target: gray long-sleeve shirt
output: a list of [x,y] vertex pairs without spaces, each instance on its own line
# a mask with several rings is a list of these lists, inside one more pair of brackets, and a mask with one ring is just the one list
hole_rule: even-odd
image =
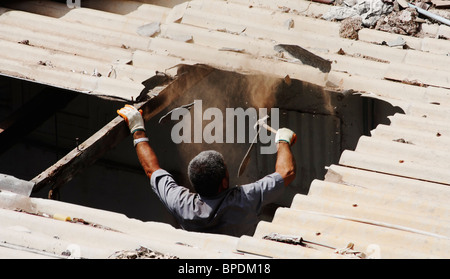
[[231,188],[221,193],[214,197],[209,198],[203,197],[196,193],[191,192],[188,188],[178,185],[173,178],[167,171],[160,169],[153,173],[150,180],[151,187],[163,203],[177,220],[181,227],[186,230],[191,231],[210,233],[217,233],[235,236],[250,235],[254,233],[258,220],[258,216],[262,207],[277,200],[284,191],[284,181],[280,174],[273,173],[253,183]]

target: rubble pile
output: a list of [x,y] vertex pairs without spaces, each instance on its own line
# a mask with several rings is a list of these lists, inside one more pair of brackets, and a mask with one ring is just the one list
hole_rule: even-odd
[[119,251],[115,253],[108,258],[113,259],[177,259],[177,257],[163,254],[149,249],[142,246],[134,250],[126,251]]
[[331,21],[341,21],[340,36],[345,38],[354,39],[358,39],[358,31],[363,28],[369,28],[402,35],[419,36],[422,23],[435,23],[450,26],[450,12],[444,9],[450,8],[450,1],[445,1],[444,5],[441,0],[419,0],[431,2],[424,2],[410,3],[405,0],[344,0],[334,3],[326,14],[321,15],[323,19]]
[[343,20],[340,26],[340,30],[339,31],[340,37],[357,40],[358,38],[358,31],[362,29],[363,28],[362,23],[362,19],[359,17],[351,17]]
[[420,30],[420,23],[417,21],[418,13],[415,9],[409,8],[404,10],[396,12],[392,12],[392,13],[380,19],[376,24],[375,29],[388,32],[393,33],[404,35],[416,35]]
[[341,5],[332,6],[330,10],[322,16],[323,19],[328,20],[343,20],[348,18],[359,17],[362,21],[363,27],[373,27],[382,16],[389,14],[393,11],[393,6],[391,2],[386,2],[382,0],[344,0]]

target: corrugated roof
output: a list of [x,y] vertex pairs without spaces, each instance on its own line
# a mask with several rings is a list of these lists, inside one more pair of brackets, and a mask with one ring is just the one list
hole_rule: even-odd
[[[352,89],[401,107],[405,113],[390,117],[391,125],[379,125],[369,137],[361,137],[354,151],[345,150],[338,164],[329,166],[325,180],[314,180],[307,195],[296,195],[290,207],[278,209],[272,222],[260,222],[254,236],[233,237],[185,232],[160,223],[142,222],[114,213],[53,201],[26,197],[2,191],[0,253],[1,257],[61,257],[70,245],[81,251],[81,258],[106,258],[120,250],[132,250],[143,246],[164,253],[184,258],[244,258],[248,257],[299,258],[343,258],[362,255],[352,252],[364,252],[366,256],[386,258],[448,258],[450,249],[450,213],[447,203],[450,193],[449,157],[450,125],[448,121],[450,98],[449,41],[438,37],[449,37],[449,26],[424,25],[427,36],[416,37],[393,34],[366,28],[359,31],[358,41],[339,37],[339,23],[326,21],[317,16],[328,11],[329,5],[306,1],[283,0],[275,1],[266,0],[190,1],[171,8],[131,1],[110,1],[88,1],[90,8],[68,9],[66,5],[48,1],[22,1],[0,9],[0,74],[93,94],[113,96],[127,100],[135,99],[143,89],[141,82],[180,63],[202,63],[223,69],[290,77],[322,86],[342,90]],[[299,45],[333,62],[329,74],[281,55],[273,47],[278,43]],[[137,28],[153,22],[160,22],[160,32],[150,37],[137,35]],[[303,237],[302,245],[288,244],[263,238],[275,233],[279,236]],[[394,40],[400,35],[410,48],[388,47],[380,42]],[[47,217],[57,213],[83,219],[87,222],[65,222]]]

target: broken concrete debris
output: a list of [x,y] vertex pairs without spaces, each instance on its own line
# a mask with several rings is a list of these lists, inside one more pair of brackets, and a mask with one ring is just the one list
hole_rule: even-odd
[[141,247],[134,250],[128,251],[119,251],[110,256],[109,259],[177,259],[178,257],[163,254],[149,249],[141,246]]
[[342,21],[340,29],[340,36],[344,38],[354,39],[358,39],[357,32],[364,27],[402,35],[417,36],[421,34],[421,23],[428,22],[436,22],[440,24],[445,24],[450,26],[450,13],[443,16],[428,11],[428,9],[434,8],[435,4],[429,0],[427,3],[423,2],[416,2],[414,6],[406,0],[343,0],[342,2],[331,7],[329,11],[322,16],[323,19],[328,20]]
[[[396,1],[400,7],[405,8],[409,7],[408,6],[408,2],[405,0],[396,0]],[[395,6],[395,1],[394,4]]]
[[384,41],[383,40],[382,45],[387,45],[391,47],[394,47],[399,46],[404,47],[406,45],[406,41],[401,37],[400,36],[395,39],[390,41]]
[[435,8],[440,9],[445,9],[450,8],[450,1],[446,0],[433,0],[432,2],[435,7]]
[[137,28],[137,33],[142,36],[149,37],[150,37],[160,32],[160,22],[151,22],[153,23],[146,24],[141,26]]
[[413,5],[409,3],[409,7],[416,9],[418,13],[419,13],[427,17],[439,22],[448,25],[446,26],[450,26],[450,20],[441,16],[438,15],[430,12],[424,9]]
[[345,0],[341,6],[332,6],[329,11],[322,16],[323,19],[328,20],[343,20],[347,18],[356,17],[360,17],[362,21],[363,27],[373,27],[382,16],[391,13],[393,9],[393,6],[391,2],[380,0]]
[[[418,16],[418,12],[412,8],[408,8],[397,12],[393,12],[381,18],[376,24],[375,29],[387,32],[404,35],[416,35],[420,30],[420,23],[416,20]],[[404,46],[404,41],[399,43]]]
[[362,29],[363,28],[362,23],[362,19],[359,17],[351,17],[343,20],[340,26],[340,28],[339,33],[340,37],[345,38],[357,40],[358,38],[358,31]]
[[193,36],[188,34],[169,34],[165,36],[167,38],[176,41],[188,43],[186,42],[193,42]]

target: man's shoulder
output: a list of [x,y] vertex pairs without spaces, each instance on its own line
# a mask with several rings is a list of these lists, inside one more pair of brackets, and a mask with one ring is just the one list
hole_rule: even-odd
[[175,179],[171,173],[164,169],[161,168],[153,172],[150,178],[151,183],[157,183],[161,181],[164,181],[169,180],[176,184]]
[[177,184],[172,174],[167,171],[163,169],[158,169],[152,173],[150,180],[151,185],[154,186],[164,186],[177,187],[181,187],[186,188],[183,186],[181,186]]
[[168,199],[176,197],[185,196],[183,197],[190,196],[194,196],[196,193],[191,192],[189,188],[178,184],[173,177],[169,172],[163,169],[157,169],[152,175],[150,181],[151,186],[154,192],[158,194],[162,198],[168,198]]
[[153,172],[152,177],[155,176],[167,175],[172,176],[169,172],[164,169],[161,169],[161,168]]
[[283,177],[278,173],[277,172],[273,172],[273,173],[267,175],[252,183],[246,184],[249,185],[258,185],[270,183],[271,185],[272,183],[276,185],[285,183],[284,182]]
[[246,192],[250,192],[259,191],[270,191],[273,189],[278,188],[282,188],[284,185],[284,181],[282,177],[279,173],[274,172],[263,177],[262,178],[251,183],[245,184],[238,186],[242,191]]

